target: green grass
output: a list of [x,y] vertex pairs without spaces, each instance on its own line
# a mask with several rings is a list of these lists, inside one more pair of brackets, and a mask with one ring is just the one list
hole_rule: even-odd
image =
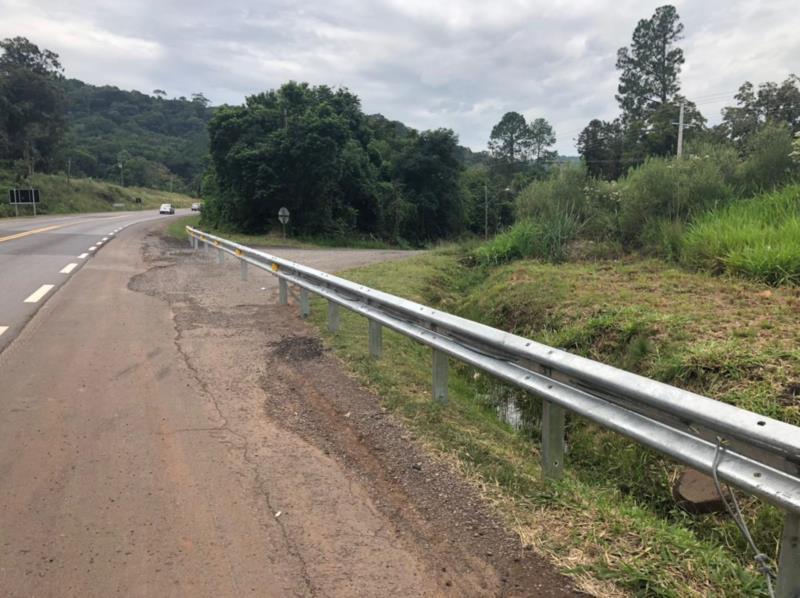
[[[536,425],[516,433],[494,415],[497,405],[512,396],[534,424],[541,407],[534,399],[458,364],[451,367],[450,404],[443,408],[430,401],[430,351],[389,331],[384,332],[384,357],[376,363],[367,356],[367,322],[351,313],[343,314],[341,333],[332,337],[325,329],[325,307],[317,300],[312,307],[312,320],[354,373],[383,397],[385,405],[401,416],[429,447],[456,465],[497,507],[510,526],[586,589],[602,596],[625,592],[643,596],[765,595],[765,586],[737,529],[725,514],[691,516],[676,508],[669,492],[677,467],[674,463],[577,417],[568,418],[568,463],[565,481],[546,485],[540,475]],[[509,330],[800,425],[800,401],[795,392],[800,375],[800,298],[793,291],[769,289],[757,284],[692,273],[654,261],[553,265],[524,261],[490,270],[466,267],[459,252],[447,249],[400,262],[373,265],[346,273],[347,278]],[[774,557],[781,523],[779,511],[747,497],[743,502],[748,523],[762,549]]]
[[[189,207],[193,199],[185,195],[152,189],[132,187],[120,187],[110,183],[85,179],[73,179],[68,183],[63,175],[36,174],[32,178],[29,185],[40,190],[41,203],[37,205],[37,214],[58,214],[120,210],[154,209],[162,203],[171,203],[176,207]],[[15,216],[15,208],[7,203],[7,190],[14,187],[13,178],[10,173],[0,170],[0,186],[4,191],[4,201],[0,205],[0,217]],[[20,215],[32,215],[32,208],[28,206],[19,206]],[[141,199],[141,203],[136,202],[137,198]],[[115,208],[114,204],[123,204]]]
[[702,217],[691,226],[682,239],[681,258],[685,264],[716,273],[729,273],[765,282],[772,285],[800,284],[800,185],[791,185],[776,192],[741,201]]

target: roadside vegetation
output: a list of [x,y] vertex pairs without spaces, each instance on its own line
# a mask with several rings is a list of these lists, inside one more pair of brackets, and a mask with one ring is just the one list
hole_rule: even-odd
[[[171,203],[176,207],[189,207],[193,199],[185,195],[147,188],[123,187],[106,182],[86,179],[71,179],[68,183],[64,175],[34,174],[24,183],[40,190],[41,202],[36,206],[37,214],[61,214],[83,212],[99,212],[117,210],[146,210],[157,209],[161,203]],[[17,185],[15,177],[7,171],[0,170],[0,189],[4,189],[6,194],[0,204],[0,217],[14,216],[16,208],[8,203],[7,190]],[[31,215],[33,211],[31,205],[19,205],[19,215]]]
[[[566,480],[554,485],[542,482],[537,453],[539,401],[468,369],[454,364],[450,384],[450,404],[442,409],[430,400],[430,351],[386,330],[383,358],[376,363],[368,357],[365,320],[347,313],[336,337],[326,333],[324,303],[313,303],[312,319],[347,366],[384,399],[386,405],[405,420],[428,445],[469,477],[522,537],[596,595],[633,594],[655,596],[762,595],[766,588],[741,535],[726,514],[690,515],[676,506],[670,489],[680,467],[630,441],[573,416],[568,419]],[[401,262],[374,265],[344,273],[345,278],[418,301],[795,424],[800,426],[800,297],[794,289],[773,289],[761,284],[693,273],[658,260],[588,261],[557,265],[527,260],[491,268],[470,265],[462,248],[449,248]],[[774,558],[782,521],[778,511],[753,499],[744,499],[745,516],[758,544]],[[516,432],[498,416],[512,404],[522,413],[522,428]]]

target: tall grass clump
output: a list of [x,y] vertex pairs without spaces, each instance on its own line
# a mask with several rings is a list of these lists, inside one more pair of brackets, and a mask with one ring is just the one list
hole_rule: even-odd
[[710,271],[717,274],[729,273],[747,277],[773,285],[800,284],[800,185],[791,185],[779,191],[745,200],[741,200],[723,209],[712,212],[700,218],[689,227],[683,238],[681,250],[681,261],[689,266]]
[[564,261],[567,255],[567,245],[577,235],[578,223],[573,214],[562,212],[550,215],[547,219],[537,221],[531,220],[524,220],[475,249],[471,254],[474,262],[485,266],[497,265],[518,259],[531,258],[557,263]]

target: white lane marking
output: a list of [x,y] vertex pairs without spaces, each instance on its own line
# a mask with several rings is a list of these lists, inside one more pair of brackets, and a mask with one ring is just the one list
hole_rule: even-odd
[[104,237],[103,239],[102,237],[102,242],[103,242],[107,241],[109,237]]
[[26,303],[35,303],[42,299],[49,291],[53,289],[55,285],[50,284],[43,285],[36,291],[23,301]]
[[95,246],[93,246],[89,248],[90,253],[92,251],[94,251],[98,248]]
[[86,253],[83,253],[76,257],[78,257],[78,259],[84,259],[90,254]]
[[60,273],[64,274],[68,274],[79,264],[75,263],[70,263],[60,270]]
[[2,336],[2,334],[6,332],[9,328],[8,326],[0,326],[0,336]]

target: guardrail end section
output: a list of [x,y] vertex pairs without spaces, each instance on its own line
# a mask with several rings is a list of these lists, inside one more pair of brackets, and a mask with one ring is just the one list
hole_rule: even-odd
[[433,398],[437,403],[444,404],[448,403],[448,355],[445,353],[434,348],[432,352],[433,394]]
[[543,474],[546,479],[556,480],[561,478],[563,474],[565,446],[565,408],[548,401],[543,401],[542,427],[541,436],[542,448],[541,453]]
[[800,513],[792,512],[786,512],[784,519],[784,525],[780,550],[776,598],[800,598]]
[[380,359],[382,352],[382,327],[380,323],[373,320],[369,320],[369,348],[370,356],[375,359]]

